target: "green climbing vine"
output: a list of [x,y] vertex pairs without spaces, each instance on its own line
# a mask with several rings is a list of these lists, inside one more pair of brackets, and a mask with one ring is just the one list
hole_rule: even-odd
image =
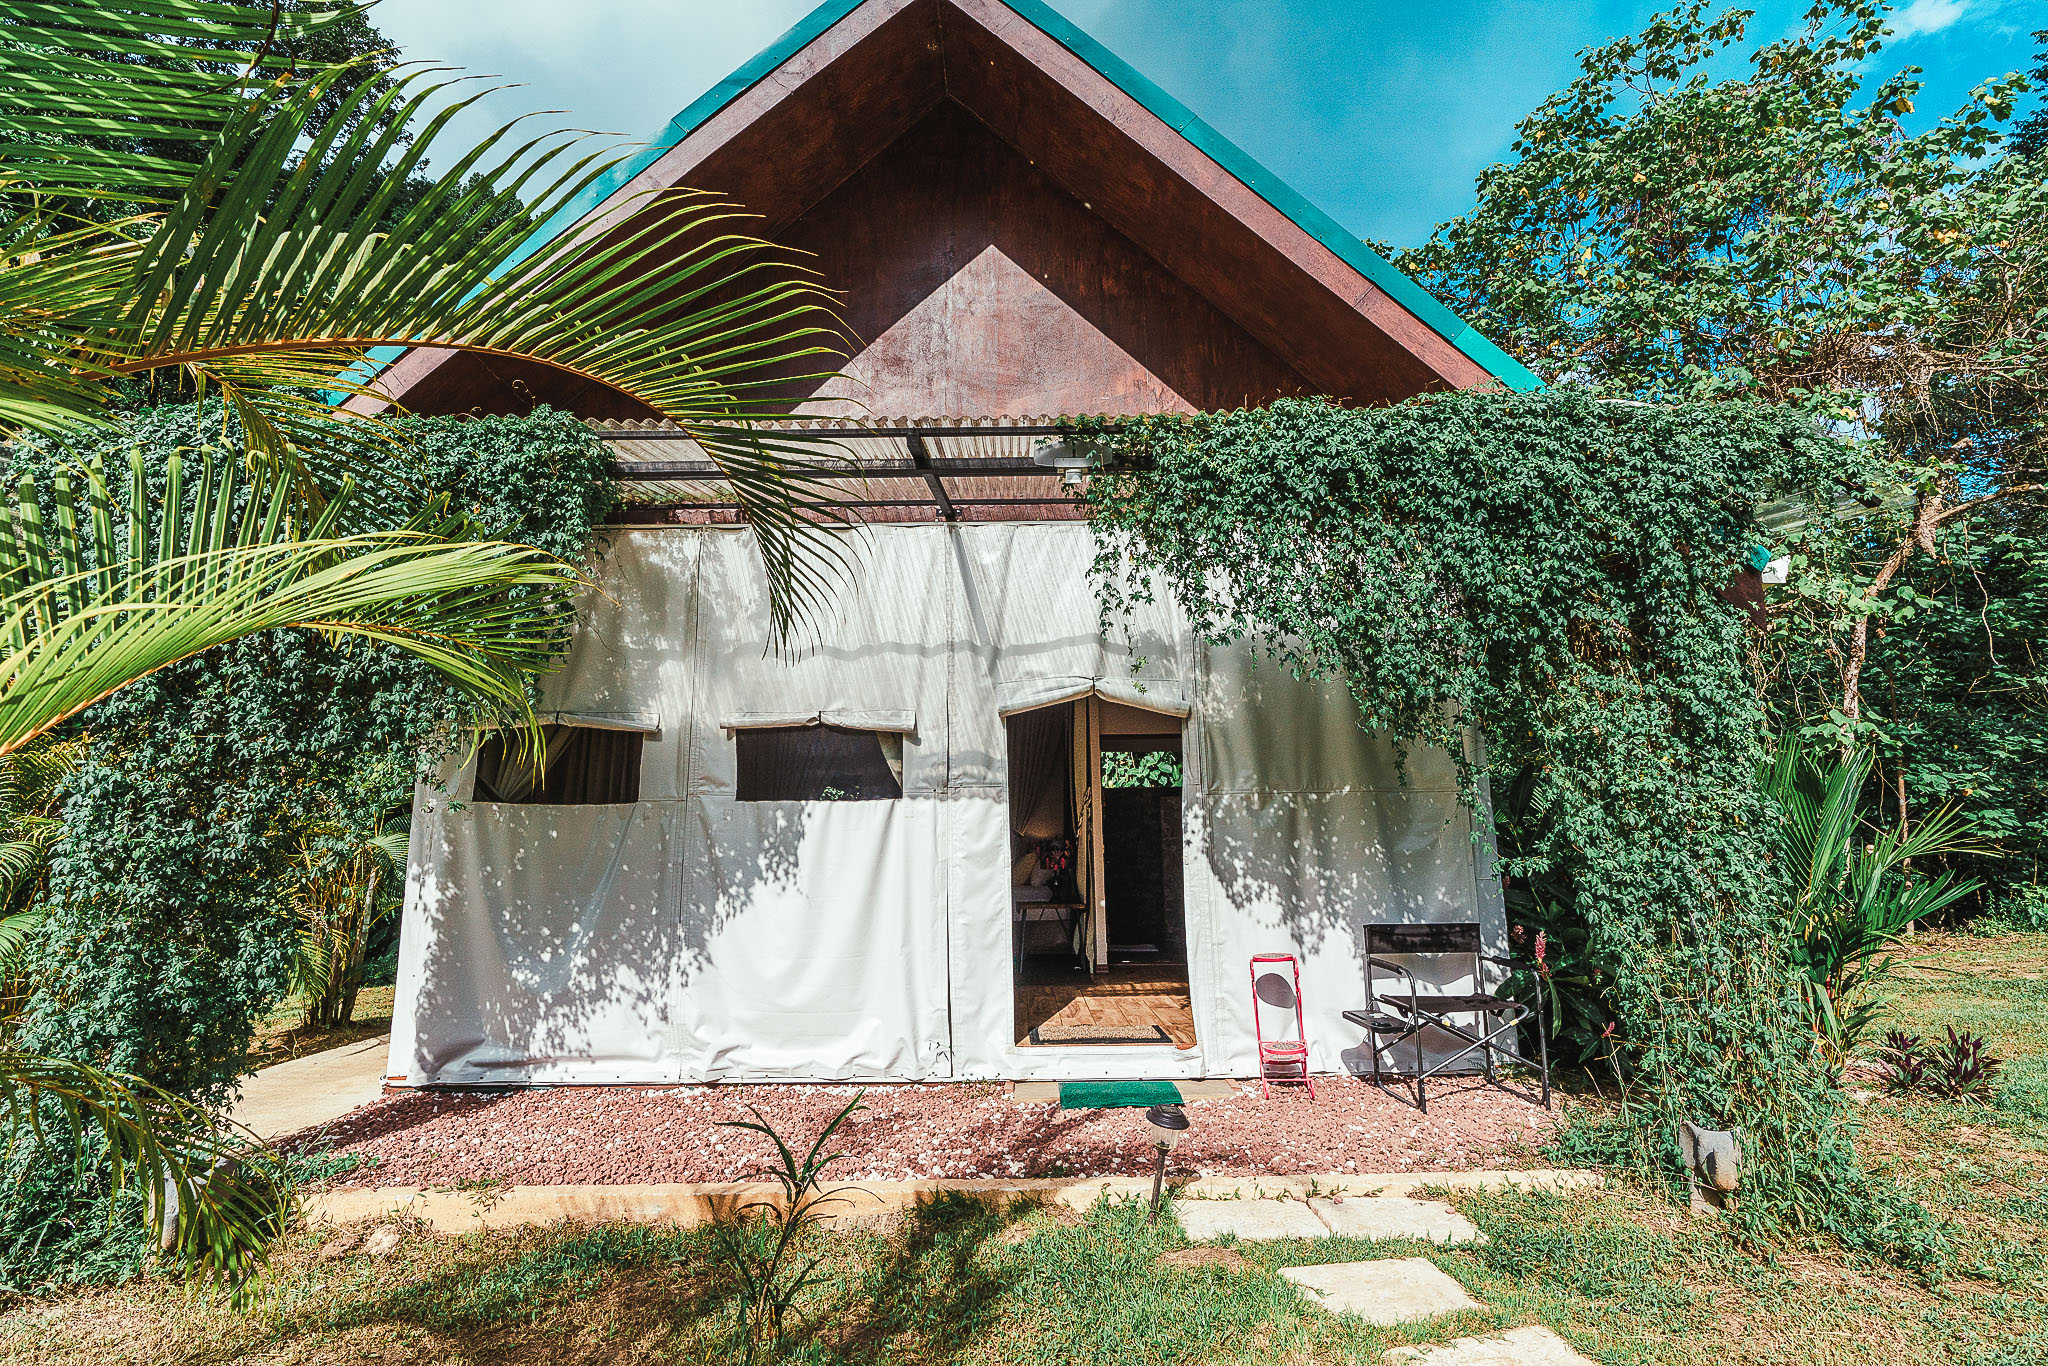
[[1900,1251],[1899,1212],[1856,1169],[1835,1078],[1813,1045],[1786,961],[1788,936],[1773,893],[1767,806],[1753,779],[1765,734],[1742,610],[1720,596],[1759,537],[1752,510],[1788,494],[1825,502],[1860,473],[1860,452],[1785,409],[1744,403],[1623,404],[1559,390],[1523,396],[1457,392],[1367,411],[1296,399],[1263,408],[1097,428],[1106,462],[1088,492],[1108,613],[1116,617],[1157,584],[1214,643],[1246,639],[1286,669],[1347,682],[1366,726],[1462,756],[1468,727],[1486,742],[1482,764],[1461,761],[1467,800],[1477,800],[1485,769],[1532,773],[1550,819],[1510,872],[1566,871],[1576,883],[1597,958],[1608,966],[1629,1095],[1627,1135],[1638,1162],[1674,1171],[1679,1119],[1744,1130],[1751,1148],[1737,1220],[1752,1233],[1805,1227]]

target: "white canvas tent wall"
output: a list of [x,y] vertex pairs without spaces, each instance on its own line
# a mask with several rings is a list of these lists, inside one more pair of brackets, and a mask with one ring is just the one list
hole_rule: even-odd
[[[644,749],[639,802],[612,807],[466,803],[471,775],[460,770],[416,801],[389,1074],[402,1085],[1251,1075],[1255,1069],[1248,958],[1272,950],[1299,954],[1314,1069],[1366,1069],[1359,1031],[1339,1014],[1362,1003],[1364,922],[1478,919],[1497,953],[1505,932],[1498,883],[1457,799],[1448,755],[1411,754],[1404,783],[1388,742],[1365,734],[1343,689],[1300,683],[1242,647],[1207,647],[1167,605],[1144,609],[1125,640],[1103,640],[1089,568],[1095,546],[1085,523],[882,524],[862,533],[858,568],[815,641],[787,656],[768,650],[766,590],[746,532],[709,526],[612,532],[600,583],[565,669],[549,681],[547,706],[571,717],[620,718],[655,729]],[[1197,1048],[1014,1047],[1005,712],[1090,693],[1185,717],[1185,911]],[[733,728],[766,717],[906,730],[900,801],[737,802]]]

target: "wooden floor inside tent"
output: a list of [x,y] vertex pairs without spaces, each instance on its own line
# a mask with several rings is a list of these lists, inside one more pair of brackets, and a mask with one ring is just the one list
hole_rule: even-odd
[[1076,973],[1072,981],[1017,986],[1015,1000],[1017,1043],[1019,1047],[1056,1047],[1069,1045],[1034,1042],[1031,1031],[1042,1026],[1089,1026],[1128,1032],[1134,1037],[1148,1033],[1154,1025],[1165,1033],[1175,1048],[1193,1048],[1195,1037],[1187,972],[1185,966],[1111,966],[1090,976]]

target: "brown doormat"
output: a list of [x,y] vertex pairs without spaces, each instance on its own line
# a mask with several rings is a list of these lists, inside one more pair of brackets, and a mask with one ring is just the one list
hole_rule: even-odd
[[1171,1043],[1171,1036],[1161,1027],[1155,1024],[1141,1029],[1132,1026],[1110,1025],[1040,1025],[1029,1031],[1032,1043],[1042,1045],[1079,1044],[1140,1044]]

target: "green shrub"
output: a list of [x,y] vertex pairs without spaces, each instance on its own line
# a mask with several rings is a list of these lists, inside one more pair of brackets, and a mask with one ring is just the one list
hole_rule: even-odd
[[2048,932],[2048,884],[2025,883],[2010,885],[1992,902],[1987,910],[1972,921],[1970,927],[1973,933],[1984,935]]
[[[18,1026],[23,1047],[131,1072],[187,1097],[223,1104],[233,1095],[257,1021],[277,1005],[291,985],[298,932],[284,873],[313,829],[373,831],[410,804],[413,780],[463,740],[470,707],[427,666],[387,647],[331,645],[308,631],[273,631],[206,653],[158,672],[98,703],[82,719],[89,741],[62,799],[63,836],[53,851],[31,996]],[[422,498],[444,493],[485,535],[526,542],[578,563],[587,555],[593,528],[613,503],[605,448],[580,421],[545,408],[525,418],[413,419],[410,481]],[[233,427],[213,404],[138,411],[95,447],[61,451],[29,442],[9,447],[13,473],[40,472],[98,454],[119,465],[138,447],[158,481],[172,451],[210,443],[227,459],[243,458]],[[75,1189],[63,1181],[32,1183],[7,1191],[10,1220],[71,1219],[78,1201],[94,1199],[90,1170]],[[0,1276],[41,1275],[49,1246],[0,1237]],[[114,1275],[133,1267],[95,1245],[70,1263],[78,1274]]]
[[1793,411],[1749,403],[1622,404],[1562,388],[1534,394],[1449,393],[1367,410],[1296,398],[1252,410],[1124,421],[1094,429],[1105,463],[1087,491],[1109,617],[1154,592],[1169,593],[1204,639],[1250,642],[1283,669],[1348,685],[1362,725],[1404,747],[1437,747],[1457,763],[1464,799],[1478,807],[1482,773],[1532,772],[1543,821],[1500,865],[1512,879],[1567,879],[1586,940],[1579,961],[1610,976],[1579,996],[1613,1012],[1638,1162],[1674,1173],[1680,1120],[1745,1131],[1754,1144],[1735,1225],[1749,1238],[1852,1225],[1870,1214],[1833,1069],[1816,1044],[1791,951],[1797,933],[1776,901],[1770,805],[1757,785],[1766,721],[1750,663],[1750,622],[1723,594],[1763,535],[1755,510],[1778,498],[1824,507],[1867,471],[1862,453]]

